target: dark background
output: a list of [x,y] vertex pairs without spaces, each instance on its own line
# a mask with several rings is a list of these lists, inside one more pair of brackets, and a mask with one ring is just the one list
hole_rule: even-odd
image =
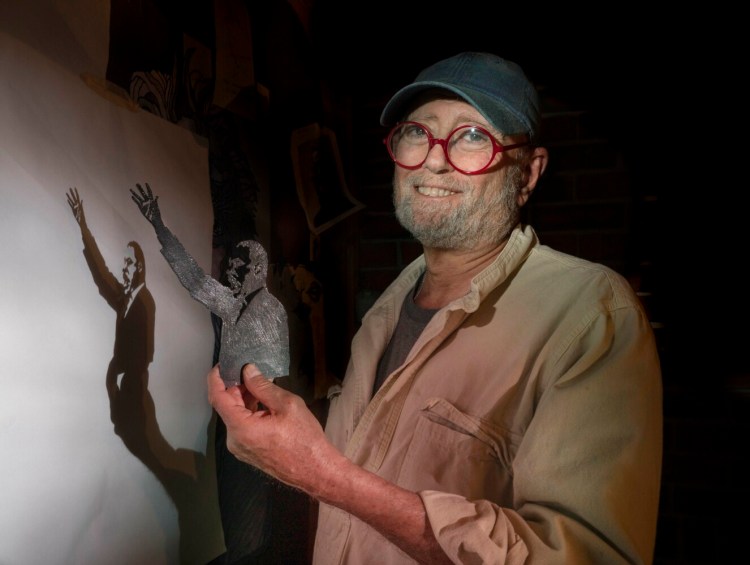
[[[707,9],[656,12],[653,3],[548,6],[480,1],[448,4],[386,0],[365,3],[322,0],[243,2],[250,17],[256,80],[271,95],[265,99],[252,90],[244,96],[256,109],[254,116],[197,115],[211,137],[213,157],[218,164],[240,146],[259,150],[270,181],[273,231],[268,258],[276,264],[306,264],[319,277],[326,300],[327,364],[341,378],[348,359],[348,345],[363,311],[421,249],[395,222],[389,197],[392,166],[380,141],[386,132],[378,124],[379,112],[390,96],[427,65],[463,50],[491,51],[519,63],[539,89],[543,107],[542,142],[550,149],[550,168],[523,212],[545,244],[610,266],[627,277],[642,296],[657,337],[663,365],[665,427],[662,493],[655,560],[656,565],[734,563],[749,520],[743,516],[750,500],[748,450],[750,378],[748,355],[747,247],[744,188],[736,180],[747,158],[732,142],[743,104],[737,74],[724,72],[729,58],[714,46],[740,37],[713,23]],[[310,261],[305,217],[296,196],[289,152],[290,132],[316,122],[336,132],[349,190],[368,207],[320,236],[318,257]],[[211,3],[153,1],[150,34],[170,67],[173,44],[185,33],[211,47],[215,39]],[[309,553],[316,510],[303,498],[280,489],[269,559],[305,563]],[[244,238],[254,221],[254,186],[240,166],[233,171],[241,179],[215,190],[216,245]],[[134,57],[132,37],[126,35],[116,56]],[[325,406],[313,406],[324,420]]]

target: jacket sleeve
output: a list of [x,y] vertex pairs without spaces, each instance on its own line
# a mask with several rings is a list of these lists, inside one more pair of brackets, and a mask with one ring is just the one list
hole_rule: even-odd
[[165,225],[159,225],[156,229],[157,237],[162,246],[161,252],[181,283],[189,292],[191,297],[200,302],[224,321],[236,319],[239,313],[240,305],[232,294],[231,290],[206,274],[180,242]]
[[82,239],[84,246],[83,253],[92,276],[100,294],[113,309],[117,310],[119,300],[124,296],[124,290],[121,284],[107,267],[96,242],[89,229],[84,224],[81,228]]
[[653,333],[643,311],[632,305],[594,315],[562,350],[557,360],[550,360],[548,374],[539,376],[536,407],[513,461],[513,508],[505,508],[486,500],[471,500],[445,492],[427,491],[420,492],[434,534],[453,563],[501,563],[512,564],[651,563],[654,549],[662,454],[662,404],[661,371]]

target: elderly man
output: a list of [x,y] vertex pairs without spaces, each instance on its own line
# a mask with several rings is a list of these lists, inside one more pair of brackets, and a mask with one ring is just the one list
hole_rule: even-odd
[[228,448],[240,458],[321,501],[314,553],[314,563],[541,563],[650,563],[653,555],[660,481],[662,427],[660,366],[654,336],[641,304],[624,278],[608,268],[542,246],[532,227],[520,224],[520,208],[528,201],[547,165],[548,151],[539,145],[539,103],[535,89],[517,64],[487,53],[461,53],[430,66],[392,97],[382,113],[381,123],[392,127],[385,144],[395,165],[394,200],[398,220],[423,244],[424,254],[404,269],[366,314],[352,344],[350,362],[341,389],[333,392],[325,432],[299,399],[269,382],[254,366],[244,368],[242,386],[226,388],[215,369],[208,374],[209,399],[228,427]]

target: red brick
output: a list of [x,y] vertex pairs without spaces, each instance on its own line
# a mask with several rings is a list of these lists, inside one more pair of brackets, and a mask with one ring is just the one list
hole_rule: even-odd
[[417,241],[412,238],[412,239],[401,241],[400,244],[402,263],[402,267],[407,265],[423,253],[423,246]]
[[359,290],[375,291],[379,293],[383,291],[396,277],[400,271],[399,269],[389,269],[367,270],[361,269],[359,275]]
[[590,200],[617,199],[628,198],[631,193],[631,189],[629,176],[625,172],[619,171],[604,171],[600,172],[589,172],[581,173],[576,176],[576,196],[578,200]]
[[396,242],[376,241],[361,241],[359,251],[359,259],[362,266],[369,268],[385,267],[394,268],[398,268],[398,248]]

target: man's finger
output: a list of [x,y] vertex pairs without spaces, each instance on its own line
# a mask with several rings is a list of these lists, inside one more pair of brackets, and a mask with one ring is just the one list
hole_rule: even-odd
[[270,380],[262,374],[260,370],[253,364],[248,364],[243,367],[242,374],[243,383],[250,394],[258,400],[264,406],[272,410],[278,410],[281,406],[281,396],[288,393],[276,385]]
[[220,376],[218,366],[218,364],[212,368],[207,377],[208,399],[210,404],[215,407],[222,402],[226,396],[226,388],[224,383]]

